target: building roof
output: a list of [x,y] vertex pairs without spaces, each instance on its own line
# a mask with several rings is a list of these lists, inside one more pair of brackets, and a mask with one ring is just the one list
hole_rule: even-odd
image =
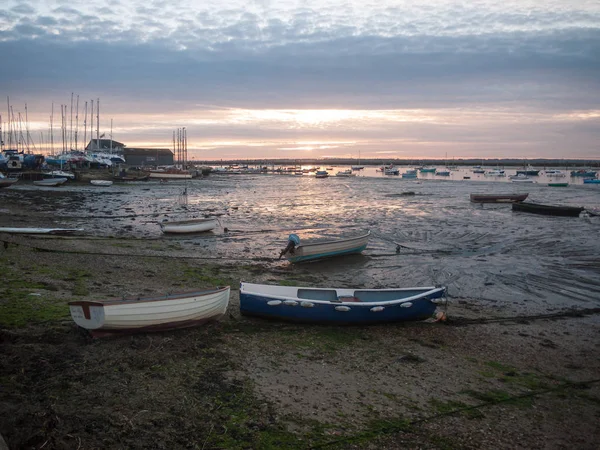
[[122,143],[115,140],[107,139],[91,139],[87,146],[86,145],[86,150],[91,151],[100,149],[101,150],[105,150],[123,148],[126,146]]

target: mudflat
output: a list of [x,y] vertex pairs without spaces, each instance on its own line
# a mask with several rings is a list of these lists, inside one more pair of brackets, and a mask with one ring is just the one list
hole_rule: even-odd
[[[534,229],[546,226],[527,218],[522,231],[523,258],[538,256],[522,284],[514,282],[509,249],[486,251],[470,242],[469,252],[456,250],[456,243],[419,239],[419,229],[404,228],[401,251],[385,248],[386,226],[370,225],[381,237],[362,255],[296,266],[276,259],[277,247],[285,244],[281,230],[252,234],[241,226],[258,212],[240,202],[214,206],[230,229],[199,237],[165,238],[151,229],[158,225],[140,223],[149,217],[131,212],[131,219],[122,204],[112,213],[117,219],[97,218],[107,215],[103,205],[119,202],[107,192],[108,203],[75,188],[40,198],[27,191],[2,191],[0,226],[91,226],[94,231],[75,236],[23,236],[0,234],[0,266],[0,432],[10,448],[351,448],[364,449],[427,448],[597,448],[600,442],[600,357],[600,328],[597,283],[600,265],[583,255],[575,267],[574,255],[547,255],[532,245]],[[362,327],[314,326],[273,322],[239,316],[239,280],[289,285],[379,287],[441,283],[449,286],[450,300],[447,322],[426,321]],[[198,328],[93,340],[69,318],[67,301],[165,293],[229,284],[233,290],[226,318]],[[472,234],[485,241],[484,225],[485,210],[473,209]],[[141,235],[122,231],[128,222],[151,231]],[[554,289],[565,276],[566,294]],[[496,217],[506,211],[494,207],[489,213]],[[595,221],[574,228],[597,227]],[[536,287],[545,283],[549,292]]]

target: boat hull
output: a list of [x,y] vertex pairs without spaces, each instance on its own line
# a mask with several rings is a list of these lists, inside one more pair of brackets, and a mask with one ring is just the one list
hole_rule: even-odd
[[100,302],[90,301],[78,301],[69,303],[70,312],[73,320],[79,326],[88,330],[93,335],[98,337],[107,335],[123,333],[151,332],[195,326],[218,318],[225,314],[229,302],[230,288],[226,287],[211,290],[177,294],[161,297],[104,301]]
[[585,209],[581,207],[558,206],[528,203],[515,203],[511,206],[513,211],[530,213],[543,215],[560,216],[578,217],[580,213]]
[[47,178],[49,179],[38,180],[33,182],[34,185],[41,186],[45,186],[54,187],[59,186],[67,182],[67,178]]
[[600,184],[600,179],[584,179],[583,182],[585,184]]
[[19,180],[17,179],[0,178],[0,188],[4,188],[9,187],[16,183]]
[[209,231],[213,229],[217,226],[217,219],[200,219],[196,220],[192,219],[192,220],[168,222],[159,223],[164,234],[165,233],[183,234],[186,233],[197,233]]
[[476,203],[504,203],[523,202],[528,196],[528,192],[523,194],[470,194],[470,201]]
[[286,259],[292,263],[297,263],[322,259],[363,252],[366,249],[370,235],[370,231],[364,235],[359,237],[313,244],[301,245],[296,248],[293,253],[286,253]]
[[[369,290],[296,288],[271,286],[261,292],[261,285],[242,283],[240,294],[240,314],[277,320],[308,323],[333,324],[371,324],[404,321],[424,320],[433,316],[441,298],[445,296],[445,288],[427,288]],[[363,301],[363,297],[368,297],[369,295],[380,296],[383,301]],[[316,299],[298,295],[303,291],[310,291]],[[282,294],[269,292],[269,288],[282,288]],[[394,301],[393,296],[401,297]]]
[[90,180],[90,184],[97,186],[111,186],[113,183],[113,181],[107,180]]
[[183,172],[172,173],[168,172],[151,172],[153,171],[149,172],[149,177],[151,178],[162,179],[190,179],[192,178],[192,174]]

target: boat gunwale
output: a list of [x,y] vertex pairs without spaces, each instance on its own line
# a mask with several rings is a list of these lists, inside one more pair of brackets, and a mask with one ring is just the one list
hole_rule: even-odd
[[[416,289],[430,289],[422,293],[401,299],[373,302],[344,302],[307,299],[298,297],[297,293],[299,289],[308,289],[328,291],[331,290],[346,290],[352,290],[347,288],[322,288],[300,287],[293,287],[297,289],[295,297],[283,295],[256,293],[252,293],[244,290],[244,283],[241,284],[240,291],[240,296],[243,294],[252,295],[280,300],[284,301],[289,300],[300,302],[305,301],[318,304],[340,306],[340,305],[349,306],[366,306],[371,307],[385,305],[393,305],[423,299],[429,295],[439,292],[444,292],[446,287],[425,287],[375,289],[355,289],[354,292],[362,292],[375,291],[379,292],[400,291],[408,291]],[[262,285],[252,283],[247,283],[260,286]],[[278,287],[271,285],[264,285],[269,286]]]
[[372,231],[368,230],[366,234],[359,236],[355,237],[336,240],[320,242],[313,243],[301,244],[295,248],[295,252],[302,248],[315,247],[324,245],[355,241],[370,237]]
[[81,306],[85,305],[92,306],[106,306],[128,304],[150,303],[151,302],[171,300],[180,300],[193,297],[202,297],[230,290],[231,286],[226,286],[221,288],[216,288],[211,290],[195,291],[186,291],[159,297],[129,297],[120,299],[116,298],[104,300],[80,300],[71,302],[67,302],[69,306]]

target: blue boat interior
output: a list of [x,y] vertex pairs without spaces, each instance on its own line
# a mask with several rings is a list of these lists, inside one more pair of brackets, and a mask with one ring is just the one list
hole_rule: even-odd
[[326,290],[316,289],[300,288],[297,292],[297,297],[301,299],[326,301],[335,302],[377,302],[388,301],[411,297],[425,292],[429,289],[399,290],[386,291],[368,290],[356,290],[353,297],[343,296],[338,296],[336,290]]

